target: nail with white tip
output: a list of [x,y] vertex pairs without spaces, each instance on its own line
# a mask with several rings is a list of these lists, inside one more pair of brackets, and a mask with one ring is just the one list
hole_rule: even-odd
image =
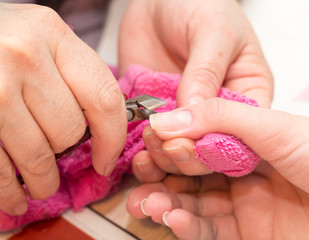
[[146,198],[142,200],[141,205],[141,209],[144,215],[149,216],[151,216],[145,211],[144,206],[145,201],[146,203],[147,198]]
[[166,226],[170,227],[170,226],[167,221],[167,219],[166,219],[170,212],[168,211],[164,212],[164,213],[162,217],[163,221]]

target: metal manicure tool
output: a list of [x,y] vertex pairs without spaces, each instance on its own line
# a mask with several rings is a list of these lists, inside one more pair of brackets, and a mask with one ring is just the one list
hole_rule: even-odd
[[[149,115],[157,113],[153,110],[166,104],[166,102],[158,98],[152,96],[146,95],[140,95],[140,96],[126,100],[127,118],[129,123],[130,122],[144,120],[145,120],[149,119]],[[56,161],[57,161],[66,155],[70,153],[79,146],[83,143],[89,139],[90,139],[91,135],[89,127],[87,127],[85,133],[81,139],[74,145],[68,148],[62,152],[60,153],[55,154],[55,157]],[[23,179],[21,175],[17,175],[17,178],[19,182],[23,185],[24,183]]]

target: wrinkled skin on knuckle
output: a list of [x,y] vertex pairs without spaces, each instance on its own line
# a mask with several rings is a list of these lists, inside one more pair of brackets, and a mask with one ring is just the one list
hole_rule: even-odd
[[229,114],[228,110],[229,108],[227,105],[227,101],[219,98],[212,98],[208,100],[207,99],[206,105],[203,109],[203,111],[206,111],[205,116],[207,117],[208,115],[208,119],[211,119],[211,121],[214,121],[214,126],[219,125],[219,123],[218,122],[226,120]]
[[13,210],[16,205],[22,201],[25,201],[25,196],[23,191],[13,191],[15,192],[11,192],[8,194],[1,194],[0,198],[1,198],[0,204],[0,209],[10,214],[11,215],[16,215],[16,214]]
[[94,95],[93,103],[94,102],[96,110],[99,112],[105,112],[114,113],[118,111],[120,107],[124,100],[119,86],[116,81],[110,80],[104,82],[104,84],[102,84],[100,88],[99,87]]
[[55,157],[52,151],[46,147],[42,147],[35,153],[34,153],[32,157],[28,158],[22,165],[23,168],[30,174],[36,176],[46,176],[50,173],[53,168],[52,166],[55,164]]
[[69,126],[66,130],[65,132],[61,131],[60,134],[53,139],[49,139],[49,142],[52,148],[55,153],[59,153],[62,152],[69,147],[70,147],[77,143],[83,136],[86,130],[86,123],[84,119],[84,117],[82,120],[73,126]]
[[196,89],[204,89],[204,86],[207,86],[213,90],[217,93],[218,93],[220,86],[220,76],[215,72],[206,64],[201,64],[197,66],[191,74],[192,79],[194,79],[194,84]]
[[1,163],[0,166],[0,192],[12,186],[14,182],[15,180],[16,182],[16,174],[14,169],[10,163],[6,161],[4,162],[6,163]]

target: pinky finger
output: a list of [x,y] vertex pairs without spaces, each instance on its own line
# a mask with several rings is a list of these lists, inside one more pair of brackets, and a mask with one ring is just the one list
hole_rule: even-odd
[[158,167],[152,159],[148,151],[144,150],[136,154],[133,160],[132,165],[133,171],[136,177],[140,182],[145,183],[151,183],[160,181],[165,178],[166,174],[166,172],[165,172]]

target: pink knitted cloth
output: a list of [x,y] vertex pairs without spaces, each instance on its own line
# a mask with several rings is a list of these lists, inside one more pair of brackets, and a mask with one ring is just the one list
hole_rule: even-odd
[[[0,231],[6,231],[26,225],[33,222],[58,216],[68,208],[72,208],[76,211],[88,204],[101,199],[118,190],[121,182],[122,175],[130,170],[130,164],[135,154],[144,148],[144,144],[142,138],[142,131],[149,121],[129,122],[127,140],[124,149],[118,161],[115,169],[111,175],[107,177],[98,175],[94,170],[91,164],[91,151],[90,140],[85,143],[69,155],[59,161],[58,165],[61,177],[61,185],[58,191],[52,196],[45,200],[33,200],[29,199],[29,209],[25,215],[21,216],[12,216],[0,211]],[[196,143],[195,150],[198,157],[212,170],[218,172],[222,172],[230,176],[241,176],[249,173],[255,168],[260,158],[238,139],[232,136],[216,133],[206,135]],[[148,70],[140,66],[135,65],[129,67],[124,77],[119,80],[122,91],[127,94],[130,98],[143,94],[153,95],[164,100],[168,103],[157,111],[166,111],[176,108],[176,90],[181,77],[175,74],[157,73]],[[258,106],[255,101],[241,96],[226,89],[222,88],[219,94],[219,97]],[[112,69],[112,70],[117,78],[116,70]]]

